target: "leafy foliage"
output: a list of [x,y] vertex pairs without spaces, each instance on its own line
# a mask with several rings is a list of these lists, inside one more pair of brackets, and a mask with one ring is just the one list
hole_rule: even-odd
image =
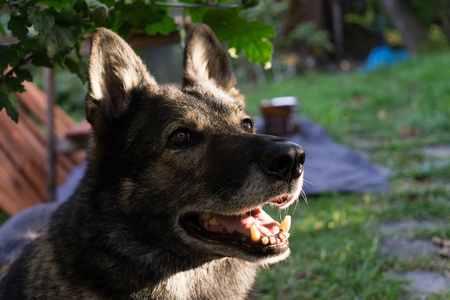
[[229,48],[233,48],[236,49],[236,53],[243,51],[249,59],[262,65],[270,61],[273,50],[272,44],[268,39],[268,37],[275,37],[275,32],[272,27],[256,21],[248,22],[243,18],[239,16],[237,12],[233,10],[228,11],[222,10],[209,10],[203,17],[203,21],[213,29],[219,39],[229,41]]
[[298,41],[303,41],[310,45],[310,46],[320,48],[330,52],[332,51],[334,47],[329,38],[328,32],[318,29],[316,25],[312,22],[306,22],[298,25],[295,29],[288,33],[283,42],[286,46],[290,44],[294,43]]
[[262,0],[258,6],[251,10],[247,10],[245,13],[245,18],[250,21],[255,20],[262,21],[266,24],[270,24],[275,30],[277,32],[282,33],[273,41],[277,49],[290,49],[295,48],[295,44],[302,42],[313,48],[331,52],[333,49],[333,45],[330,41],[329,33],[327,30],[321,29],[313,22],[303,22],[299,24],[291,31],[285,33],[286,18],[280,18],[280,16],[285,16],[290,7],[291,1],[287,0],[274,1],[266,0]]
[[[144,32],[150,35],[160,34],[166,35],[180,29],[180,35],[184,36],[184,29],[175,23],[168,5],[175,5],[184,9],[184,16],[191,15],[194,22],[205,22],[211,26],[221,41],[229,41],[228,46],[238,52],[243,51],[250,60],[262,64],[270,62],[273,50],[272,43],[267,39],[275,35],[273,28],[258,21],[248,22],[239,15],[238,8],[245,8],[255,6],[259,1],[229,2],[221,0],[210,7],[208,1],[194,0],[181,0],[177,2],[138,0],[119,1],[111,0],[18,0],[0,2],[0,9],[5,8],[9,16],[6,27],[0,23],[0,34],[4,36],[10,35],[17,40],[9,44],[0,44],[0,110],[4,108],[9,116],[17,122],[17,106],[14,100],[14,92],[24,92],[23,81],[33,81],[33,77],[25,68],[29,65],[52,68],[57,65],[74,73],[82,80],[86,80],[86,72],[87,58],[79,54],[86,35],[92,33],[97,26],[109,28],[125,38],[130,37],[132,32]],[[230,9],[217,9],[217,7]]]

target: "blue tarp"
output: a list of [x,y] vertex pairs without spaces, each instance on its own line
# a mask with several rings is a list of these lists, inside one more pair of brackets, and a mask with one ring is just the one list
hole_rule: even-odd
[[410,54],[406,50],[402,48],[394,48],[384,45],[378,46],[371,51],[365,64],[363,67],[363,70],[370,71],[382,66],[394,64],[400,61],[406,60],[410,58]]

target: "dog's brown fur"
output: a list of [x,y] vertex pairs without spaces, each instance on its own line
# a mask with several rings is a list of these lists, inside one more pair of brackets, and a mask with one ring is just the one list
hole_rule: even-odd
[[[158,85],[131,48],[115,34],[105,29],[97,29],[93,36],[89,69],[89,92],[86,98],[86,116],[94,129],[88,167],[86,174],[73,196],[55,212],[49,224],[42,232],[3,273],[0,283],[0,299],[243,299],[249,297],[259,264],[279,261],[289,255],[289,250],[279,253],[252,253],[235,246],[213,240],[207,242],[187,233],[180,224],[182,217],[193,212],[200,213],[241,214],[281,194],[290,196],[289,204],[297,198],[302,184],[301,166],[305,155],[301,148],[280,138],[254,134],[250,117],[245,112],[244,98],[238,91],[225,53],[209,28],[198,24],[188,36],[185,53],[182,89]],[[186,143],[186,133],[190,138]]]

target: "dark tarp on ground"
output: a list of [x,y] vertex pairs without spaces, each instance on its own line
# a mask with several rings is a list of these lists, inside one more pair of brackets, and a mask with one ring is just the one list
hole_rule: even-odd
[[361,154],[354,151],[347,147],[335,143],[321,126],[307,120],[301,120],[301,134],[285,137],[303,147],[306,153],[306,159],[304,167],[306,183],[304,189],[306,195],[315,195],[330,192],[376,192],[381,193],[389,191],[389,180],[379,171],[381,170],[368,162]]

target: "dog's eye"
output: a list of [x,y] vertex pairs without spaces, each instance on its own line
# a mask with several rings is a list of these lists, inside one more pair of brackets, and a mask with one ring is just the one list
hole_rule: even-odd
[[191,138],[191,137],[188,131],[184,129],[177,129],[177,130],[173,132],[170,136],[169,140],[172,146],[179,147],[185,145],[190,142]]
[[244,119],[241,124],[241,128],[246,132],[249,133],[253,133],[253,123],[251,119]]

